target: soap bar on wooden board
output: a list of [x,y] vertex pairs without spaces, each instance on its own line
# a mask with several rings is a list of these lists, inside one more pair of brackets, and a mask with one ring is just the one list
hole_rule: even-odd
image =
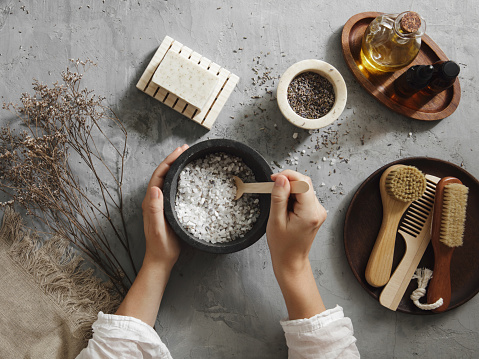
[[215,89],[219,80],[217,76],[190,60],[173,51],[168,51],[153,76],[152,82],[172,93],[189,104],[199,109],[203,108]]
[[138,89],[206,128],[211,129],[219,114],[238,82],[239,77],[217,64],[170,37],[166,36],[159,47],[136,85]]

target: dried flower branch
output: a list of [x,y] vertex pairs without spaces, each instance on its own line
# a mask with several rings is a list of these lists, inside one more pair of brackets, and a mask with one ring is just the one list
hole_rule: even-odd
[[[54,233],[66,238],[106,275],[120,294],[125,294],[132,282],[118,256],[116,243],[120,244],[124,256],[129,258],[130,271],[136,272],[130,250],[130,244],[125,224],[123,194],[124,163],[126,155],[127,130],[111,109],[103,105],[104,98],[94,95],[92,91],[80,87],[82,76],[89,66],[94,65],[91,61],[72,60],[75,69],[62,72],[63,84],[56,83],[50,87],[33,80],[34,96],[24,93],[21,98],[21,105],[4,104],[3,108],[17,115],[26,129],[18,134],[9,127],[0,128],[0,190],[9,195],[13,201],[25,208],[28,213],[42,222]],[[116,164],[106,160],[103,153],[112,153],[117,160]],[[75,169],[82,168],[81,177],[71,167],[75,160]],[[88,180],[94,184],[89,192],[84,182]],[[98,195],[91,194],[98,188]]]

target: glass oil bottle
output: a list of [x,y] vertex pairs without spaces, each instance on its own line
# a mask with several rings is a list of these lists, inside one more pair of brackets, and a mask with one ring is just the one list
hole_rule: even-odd
[[419,52],[421,44],[421,36],[424,34],[426,25],[424,19],[420,17],[417,13],[410,11],[399,14],[384,14],[377,17],[371,22],[366,30],[362,40],[361,57],[361,63],[367,70],[373,73],[391,72],[403,68],[411,63],[415,58]]

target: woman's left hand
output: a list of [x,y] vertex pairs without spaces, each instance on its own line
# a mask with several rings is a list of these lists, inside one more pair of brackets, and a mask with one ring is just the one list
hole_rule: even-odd
[[143,201],[142,205],[144,224],[144,231],[146,239],[146,251],[143,265],[148,264],[161,265],[163,269],[170,270],[176,262],[179,256],[181,250],[179,240],[170,227],[167,222],[164,215],[163,196],[162,189],[165,177],[171,165],[188,147],[186,144],[175,149],[157,168],[154,172],[149,182],[147,192]]

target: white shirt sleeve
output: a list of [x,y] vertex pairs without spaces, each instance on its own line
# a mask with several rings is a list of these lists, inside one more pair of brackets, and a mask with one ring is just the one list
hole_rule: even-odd
[[289,350],[289,359],[336,358],[360,358],[359,352],[355,344],[356,338],[352,335],[354,334],[352,324],[350,319],[344,316],[342,307],[337,306],[333,309],[328,310],[308,319],[289,320],[281,321],[281,324],[285,333],[286,340]]
[[149,358],[172,359],[169,351],[156,332],[152,327],[138,319],[131,317],[106,314],[99,312],[97,321],[93,325],[93,337],[89,341],[87,347],[80,352],[76,359],[85,359],[90,358],[94,359],[119,358]]

